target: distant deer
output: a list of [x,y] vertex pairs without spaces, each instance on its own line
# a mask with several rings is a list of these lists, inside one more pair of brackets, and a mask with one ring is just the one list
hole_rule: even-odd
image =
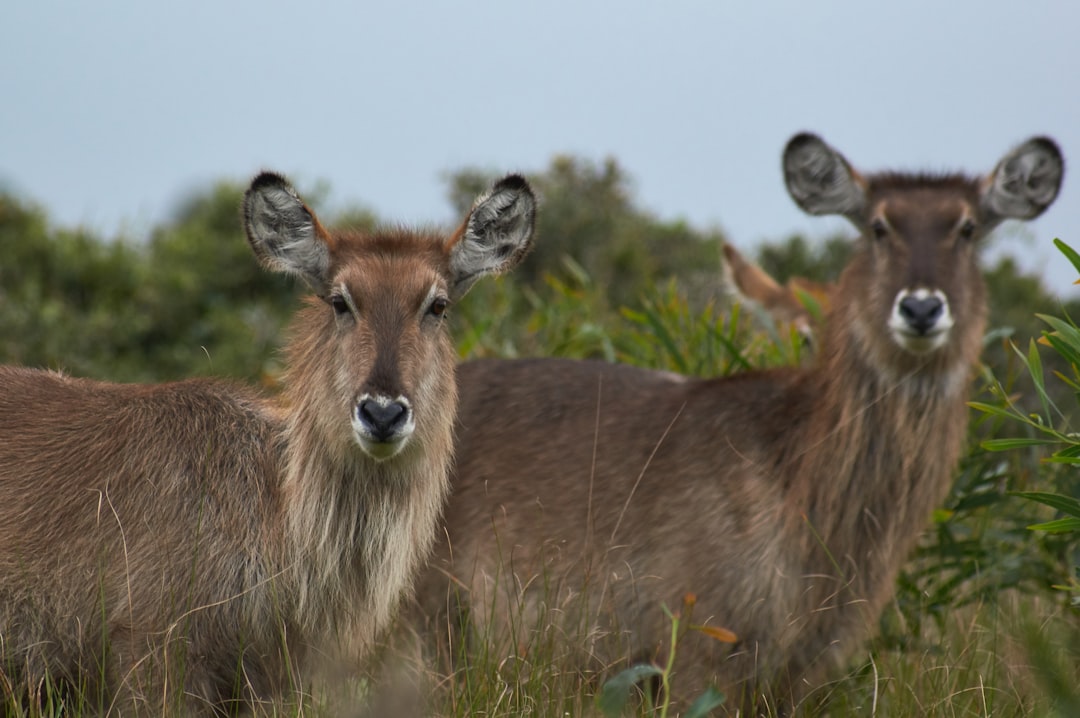
[[595,668],[663,657],[671,626],[660,606],[677,610],[688,593],[696,594],[693,622],[728,628],[739,640],[732,646],[693,632],[680,641],[674,685],[689,697],[714,680],[734,706],[797,705],[870,636],[922,528],[946,494],[966,439],[968,386],[980,351],[987,309],[976,253],[981,239],[1004,218],[1034,219],[1056,199],[1063,173],[1063,158],[1051,139],[1033,138],[1007,154],[987,177],[857,173],[841,155],[815,135],[801,134],[789,141],[782,159],[787,189],[798,205],[812,215],[842,214],[861,232],[856,253],[838,281],[814,367],[751,372],[720,379],[698,379],[608,363],[552,359],[475,361],[459,367],[458,453],[443,540],[418,592],[425,614],[438,616],[465,610],[481,640],[496,642],[514,634],[510,653],[564,632],[582,641]]
[[807,298],[818,304],[818,308],[827,308],[835,288],[834,284],[817,282],[801,277],[791,277],[785,285],[781,285],[761,267],[745,259],[731,244],[725,243],[723,247],[724,259],[723,273],[724,283],[729,291],[736,299],[757,305],[777,326],[794,328],[806,341],[811,341],[815,333],[815,317],[807,306]]
[[301,689],[309,657],[349,642],[362,653],[386,624],[428,553],[447,486],[457,394],[454,377],[456,354],[445,328],[445,313],[479,277],[514,267],[530,246],[536,202],[524,179],[509,175],[478,199],[461,227],[451,236],[398,229],[328,232],[281,175],[263,173],[254,179],[243,201],[243,217],[249,244],[266,269],[300,276],[316,294],[295,317],[285,352],[288,364],[281,398],[269,398],[241,385],[202,379],[155,385],[110,384],[27,368],[0,367],[0,703],[32,700],[45,680],[75,687],[94,710],[116,714],[225,714]]

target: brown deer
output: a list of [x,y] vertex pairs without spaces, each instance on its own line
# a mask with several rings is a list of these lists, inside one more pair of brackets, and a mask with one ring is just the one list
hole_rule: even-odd
[[731,244],[725,243],[723,247],[724,260],[723,273],[723,283],[733,298],[757,307],[778,327],[791,327],[808,342],[812,341],[815,333],[815,315],[808,307],[808,299],[816,304],[819,309],[826,309],[835,290],[835,284],[817,282],[801,277],[791,277],[784,286],[780,284],[760,266],[747,260]]
[[429,550],[448,483],[456,403],[455,351],[445,329],[445,313],[482,275],[502,272],[517,264],[530,246],[536,201],[524,179],[509,175],[479,199],[453,235],[395,229],[329,232],[281,176],[265,172],[254,179],[243,201],[243,218],[250,246],[266,269],[300,276],[316,294],[292,321],[282,396],[272,399],[241,385],[202,379],[155,385],[111,384],[26,368],[0,367],[0,703],[32,700],[46,679],[77,691],[92,712],[148,715],[233,713],[299,691],[314,656],[337,646],[362,653],[389,621]]
[[980,240],[1004,218],[1035,218],[1055,200],[1063,176],[1063,159],[1052,140],[1035,137],[1008,153],[987,177],[857,173],[839,153],[813,134],[801,134],[789,141],[782,159],[787,188],[798,205],[812,215],[842,214],[860,231],[857,250],[838,282],[814,367],[750,372],[722,379],[701,379],[600,362],[552,359],[475,361],[459,367],[458,455],[442,540],[420,586],[421,609],[445,630],[466,610],[475,640],[490,641],[488,649],[522,653],[551,639],[565,633],[601,668],[664,656],[671,626],[661,606],[677,611],[688,593],[697,596],[692,620],[736,633],[734,646],[691,631],[679,644],[674,683],[685,699],[712,681],[748,713],[767,705],[796,706],[870,635],[922,528],[947,491],[966,438],[968,385],[981,348],[986,314],[985,291],[976,256]]

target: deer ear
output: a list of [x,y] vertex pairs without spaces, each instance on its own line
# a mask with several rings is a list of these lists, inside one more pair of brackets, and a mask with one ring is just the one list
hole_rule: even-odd
[[725,243],[722,249],[725,259],[723,270],[723,279],[731,291],[741,297],[764,305],[768,303],[784,291],[774,278],[759,266],[748,261],[730,244]]
[[243,199],[243,215],[246,234],[253,251],[263,265],[270,270],[299,276],[320,296],[327,294],[330,259],[329,235],[295,191],[281,175],[264,171],[253,180]]
[[996,223],[1005,219],[1032,219],[1041,214],[1057,198],[1064,172],[1064,160],[1058,147],[1051,138],[1037,137],[1029,140],[1008,153],[984,182],[981,200],[982,209],[988,222]]
[[800,208],[812,215],[842,215],[856,223],[866,203],[864,179],[854,171],[845,158],[816,135],[803,133],[795,136],[788,143],[783,154],[783,169],[785,181],[789,194]]
[[536,199],[526,180],[519,175],[509,175],[494,185],[489,191],[478,198],[462,226],[448,241],[450,268],[451,299],[455,300],[464,295],[477,279],[485,275],[503,273],[519,263],[531,247],[535,221]]

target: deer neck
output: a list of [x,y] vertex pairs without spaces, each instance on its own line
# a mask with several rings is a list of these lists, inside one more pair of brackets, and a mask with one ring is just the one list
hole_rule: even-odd
[[[795,506],[830,551],[868,551],[878,554],[884,565],[899,565],[890,557],[907,553],[947,491],[967,434],[966,398],[979,343],[972,341],[920,358],[868,342],[846,317],[833,322],[821,351],[822,363],[806,375],[809,400],[816,402],[813,420],[806,422],[803,452],[793,475],[813,477],[813,481],[800,481],[801,491],[793,492]],[[981,340],[981,323],[972,334]]]
[[[373,635],[369,627],[386,626],[428,550],[446,491],[450,459],[449,451],[432,451],[424,437],[416,436],[413,443],[392,459],[377,461],[365,454],[347,432],[333,431],[311,396],[288,396],[294,403],[285,424],[284,470],[282,480],[282,510],[286,532],[284,548],[284,569],[290,577],[293,605],[301,624],[315,635]],[[441,442],[449,445],[450,423]]]

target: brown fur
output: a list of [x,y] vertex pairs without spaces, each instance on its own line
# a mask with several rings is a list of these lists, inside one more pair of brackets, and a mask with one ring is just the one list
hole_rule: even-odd
[[[224,381],[198,380],[146,386],[111,384],[25,368],[0,367],[0,674],[8,702],[28,699],[47,678],[74,687],[94,710],[109,714],[229,713],[307,686],[307,669],[315,655],[342,650],[351,658],[362,656],[389,619],[428,550],[447,485],[457,393],[454,378],[455,352],[441,317],[431,313],[432,297],[458,298],[475,278],[513,265],[484,255],[482,241],[472,256],[462,258],[455,248],[459,238],[400,230],[329,235],[279,176],[263,174],[245,197],[245,217],[251,246],[268,268],[301,274],[326,302],[312,297],[291,323],[283,395],[275,399]],[[413,413],[414,432],[376,458],[353,434],[359,395],[401,396]],[[507,178],[476,205],[498,201],[478,235],[507,240],[498,222],[508,216],[525,219],[512,239],[529,243],[533,197],[521,178]],[[358,310],[339,313],[328,296],[345,294]]]
[[[871,634],[905,560],[932,511],[945,495],[964,445],[969,381],[981,347],[987,308],[974,245],[1004,216],[993,210],[1013,198],[990,196],[1019,162],[1003,162],[987,180],[956,177],[902,181],[860,176],[816,137],[793,138],[785,157],[792,194],[809,212],[845,214],[864,234],[836,289],[815,367],[746,373],[726,379],[698,379],[606,363],[551,359],[469,362],[457,370],[463,398],[458,421],[458,459],[437,558],[420,583],[421,607],[444,639],[457,640],[445,621],[465,609],[480,640],[493,641],[491,650],[521,653],[561,631],[588,658],[578,667],[602,670],[626,660],[664,660],[670,625],[660,606],[678,609],[687,593],[696,594],[693,621],[733,630],[739,640],[733,647],[692,631],[680,644],[674,686],[688,698],[713,681],[729,695],[729,706],[796,705]],[[939,289],[947,298],[954,324],[944,345],[927,353],[908,352],[886,329],[898,292],[905,288]],[[1060,154],[1049,140],[1035,140],[1023,149],[1057,167],[1060,185]],[[1039,207],[1012,208],[1013,216],[1033,216],[1054,200],[1057,184],[1042,192]],[[964,219],[974,220],[974,234],[965,238]]]

